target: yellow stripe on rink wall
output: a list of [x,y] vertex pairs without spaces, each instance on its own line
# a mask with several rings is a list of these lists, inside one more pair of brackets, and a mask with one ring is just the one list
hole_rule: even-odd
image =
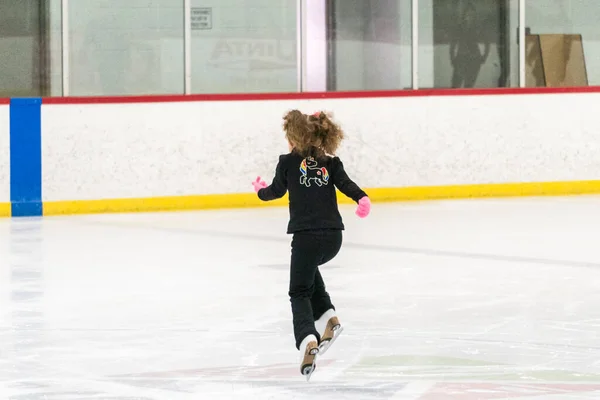
[[[245,193],[241,194],[227,194],[142,198],[68,201],[43,202],[43,215],[55,215],[105,213],[174,211],[277,206],[286,206],[288,202],[287,196],[280,200],[269,202],[261,202],[254,193]],[[505,197],[534,196],[558,196],[588,194],[600,194],[600,181],[591,181],[543,182],[524,183],[481,184],[467,185],[413,187],[395,188],[374,188],[365,190],[373,202],[423,201],[427,200]],[[339,203],[349,204],[354,202],[343,195],[338,194]],[[0,215],[5,210],[0,204]],[[5,209],[10,213],[10,206]]]
[[0,217],[10,217],[11,215],[11,204],[9,203],[0,203]]
[[443,199],[451,199],[517,197],[548,196],[560,196],[590,194],[600,194],[600,180],[592,181],[537,182],[519,183],[484,184],[440,186],[432,186],[397,188],[378,188],[368,191],[369,196],[375,201],[419,201]]
[[241,194],[226,194],[164,197],[93,200],[43,202],[43,215],[87,214],[98,213],[131,212],[174,211],[255,207],[279,205],[287,205],[287,198],[267,203],[260,201],[254,193],[245,193]]

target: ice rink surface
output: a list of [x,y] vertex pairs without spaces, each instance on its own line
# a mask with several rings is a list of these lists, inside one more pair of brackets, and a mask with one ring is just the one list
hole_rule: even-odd
[[290,237],[286,235],[287,209],[281,208],[200,212],[78,216],[37,219],[0,220],[0,399],[35,400],[109,399],[114,400],[195,399],[417,399],[421,400],[486,399],[600,399],[600,197],[574,197],[375,204],[371,216],[363,221],[353,215],[354,207],[341,208],[346,221],[345,243],[339,256],[321,270],[346,331],[321,359],[309,384],[299,375],[298,356],[292,336],[291,313],[287,295]]

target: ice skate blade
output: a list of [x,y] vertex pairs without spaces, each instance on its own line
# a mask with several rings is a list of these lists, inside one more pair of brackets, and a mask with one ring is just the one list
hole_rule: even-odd
[[306,377],[306,381],[309,382],[312,375],[316,368],[315,364],[313,364],[313,365],[305,367],[303,372],[302,374]]
[[310,379],[316,368],[316,355],[315,358],[313,360],[312,364],[307,365],[303,366],[302,371],[302,376],[303,374],[306,378],[307,383]]
[[333,330],[334,333],[332,338],[319,344],[319,354],[322,355],[326,353],[327,351],[343,331],[343,327],[341,325],[337,328]]
[[317,356],[320,352],[319,346],[317,346],[313,348],[312,347],[304,357],[304,363],[300,369],[302,375],[306,377],[307,382],[309,381],[312,374],[316,368],[316,360]]

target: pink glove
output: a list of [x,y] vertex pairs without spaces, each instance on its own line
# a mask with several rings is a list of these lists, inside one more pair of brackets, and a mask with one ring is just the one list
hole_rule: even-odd
[[358,206],[355,214],[361,218],[364,218],[369,214],[371,206],[371,202],[369,198],[370,197],[364,196],[358,202]]
[[253,187],[255,192],[258,193],[259,190],[263,188],[266,188],[267,186],[266,182],[265,182],[259,177],[257,177],[255,181],[252,182]]

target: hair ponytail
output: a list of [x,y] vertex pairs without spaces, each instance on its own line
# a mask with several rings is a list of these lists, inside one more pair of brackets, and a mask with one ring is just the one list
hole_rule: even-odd
[[322,111],[319,111],[309,117],[309,121],[313,126],[313,131],[320,143],[319,147],[326,153],[334,155],[345,136],[343,131],[336,123],[332,121],[331,116]]
[[319,157],[327,154],[334,155],[338,148],[344,138],[344,134],[340,127],[332,121],[329,115],[322,111],[317,112],[311,115],[304,114],[297,110],[292,110],[285,115],[283,128],[286,133],[286,137],[294,146],[294,150],[299,153],[306,156],[310,155]]

